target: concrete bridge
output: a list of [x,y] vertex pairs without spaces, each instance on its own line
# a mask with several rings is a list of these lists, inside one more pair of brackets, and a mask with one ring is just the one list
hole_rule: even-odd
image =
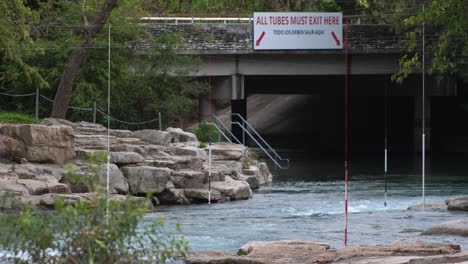
[[[252,37],[253,26],[247,19],[247,23],[186,23],[176,23],[172,21],[155,22],[142,25],[156,35],[163,33],[172,32],[181,36],[187,41],[178,48],[178,52],[184,54],[199,55],[203,58],[203,62],[195,76],[211,79],[211,99],[217,101],[221,100],[230,102],[232,112],[237,112],[248,118],[248,98],[257,94],[272,94],[283,95],[300,94],[307,99],[299,113],[295,109],[271,119],[269,127],[273,124],[284,127],[282,135],[275,135],[266,130],[258,129],[272,138],[279,137],[310,137],[314,135],[320,142],[314,141],[306,146],[324,151],[338,152],[342,150],[343,132],[343,107],[345,63],[344,50],[296,50],[254,51]],[[399,140],[390,141],[390,147],[397,151],[407,152],[420,151],[421,111],[422,107],[421,92],[421,74],[411,75],[404,84],[398,85],[390,80],[390,76],[398,71],[399,59],[405,51],[399,46],[407,39],[403,35],[394,33],[389,25],[349,25],[349,53],[348,66],[349,72],[350,118],[351,150],[371,152],[381,150],[384,130],[384,115],[388,117],[389,136]],[[456,118],[462,115],[455,106],[463,103],[464,99],[460,91],[460,84],[450,81],[440,81],[427,73],[426,82],[426,102],[427,150],[432,145],[439,151],[463,151],[447,140],[447,135],[463,137],[463,133],[468,132],[468,128],[454,120],[447,120],[447,115]],[[209,111],[214,113],[216,109],[209,110],[208,97],[200,99],[200,117],[205,120]],[[436,114],[436,120],[432,120],[431,111],[444,111],[444,115]],[[383,107],[387,100],[387,112]]]

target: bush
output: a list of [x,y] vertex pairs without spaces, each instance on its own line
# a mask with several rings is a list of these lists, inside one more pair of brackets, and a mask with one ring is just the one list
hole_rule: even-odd
[[191,132],[197,136],[198,141],[203,142],[214,142],[218,140],[218,133],[219,133],[215,127],[214,126],[203,121],[204,122],[200,123],[198,128],[192,130]]
[[207,144],[203,142],[200,142],[199,144],[199,148],[206,148],[207,146]]
[[38,121],[30,117],[19,113],[1,112],[0,113],[0,122],[10,123],[21,124],[36,124],[39,122]]
[[[162,218],[148,226],[141,227],[137,224],[143,219],[146,209],[141,207],[141,203],[130,197],[122,201],[116,202],[111,201],[107,207],[105,190],[102,186],[99,175],[95,174],[93,180],[83,178],[83,182],[90,182],[89,188],[94,194],[96,199],[85,201],[80,201],[68,206],[64,200],[58,200],[55,206],[55,211],[51,212],[41,211],[31,207],[21,207],[16,211],[0,212],[0,229],[2,233],[0,237],[0,263],[93,263],[97,264],[118,263],[166,263],[167,260],[185,258],[188,247],[188,243],[181,234],[165,234],[161,232],[164,222]],[[95,157],[91,156],[90,162],[95,166],[97,172],[102,165],[102,154]],[[11,201],[11,197],[1,195],[0,201],[4,207],[7,202]],[[180,233],[180,226],[176,228]]]

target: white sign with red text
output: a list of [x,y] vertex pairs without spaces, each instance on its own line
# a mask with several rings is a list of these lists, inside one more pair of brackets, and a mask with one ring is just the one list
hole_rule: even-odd
[[343,47],[342,34],[342,13],[333,12],[315,13],[308,13],[288,12],[284,13],[276,12],[260,12],[254,14],[254,33],[253,44],[254,50],[294,50],[317,49],[340,49]]

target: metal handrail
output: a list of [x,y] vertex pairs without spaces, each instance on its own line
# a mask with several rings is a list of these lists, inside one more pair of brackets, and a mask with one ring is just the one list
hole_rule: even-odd
[[[283,158],[273,149],[259,133],[251,126],[249,122],[242,117],[243,116],[237,113],[232,113],[231,115],[239,117],[243,122],[245,124],[250,128],[253,132],[268,148],[275,156],[275,160],[277,159],[281,161],[286,161],[287,163],[287,168],[289,168],[289,159]],[[249,134],[251,137],[251,138],[255,140],[253,136]],[[247,132],[248,130],[244,129],[243,130]],[[242,125],[239,126],[243,127]]]
[[225,135],[226,134],[222,131],[223,130],[219,128],[216,123],[213,123],[209,122],[211,123],[207,123],[205,124],[212,125],[213,125],[222,136],[230,143],[232,143],[231,139]]
[[275,164],[278,168],[282,169],[286,169],[289,168],[289,159],[288,161],[288,165],[285,167],[281,166],[276,159],[272,157],[268,151],[262,146],[242,124],[238,122],[231,122],[231,124],[239,125],[243,131],[245,131],[258,146]]
[[[227,128],[224,124],[216,115],[212,114],[212,116],[218,124],[220,124],[227,132],[228,130],[229,135],[233,138],[234,138],[237,143],[241,145],[243,145],[237,137],[232,133],[230,129]],[[230,142],[232,143],[231,140]]]

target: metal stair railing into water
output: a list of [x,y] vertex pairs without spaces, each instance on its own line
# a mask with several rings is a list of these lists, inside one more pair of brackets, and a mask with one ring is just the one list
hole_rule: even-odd
[[[289,169],[289,159],[283,158],[269,145],[266,141],[250,124],[245,118],[241,115],[237,113],[230,114],[239,118],[243,123],[237,122],[231,122],[231,123],[239,126],[257,145],[275,164],[278,168],[283,169]],[[251,130],[256,137],[257,135],[258,140],[248,131]],[[243,140],[245,144],[245,136],[243,136]],[[284,162],[285,166],[281,165],[281,163]],[[262,144],[258,141],[260,141],[264,144]]]
[[[237,144],[243,145],[240,141],[224,124],[217,116],[213,114],[212,117],[214,118],[215,122],[213,123],[208,123],[206,124],[214,126],[217,130],[219,134],[218,135],[218,141],[222,141],[220,139],[220,135],[222,135],[229,143],[233,143],[231,139],[231,138],[234,139]],[[227,133],[228,135],[225,134]],[[223,130],[224,128],[224,132]]]

